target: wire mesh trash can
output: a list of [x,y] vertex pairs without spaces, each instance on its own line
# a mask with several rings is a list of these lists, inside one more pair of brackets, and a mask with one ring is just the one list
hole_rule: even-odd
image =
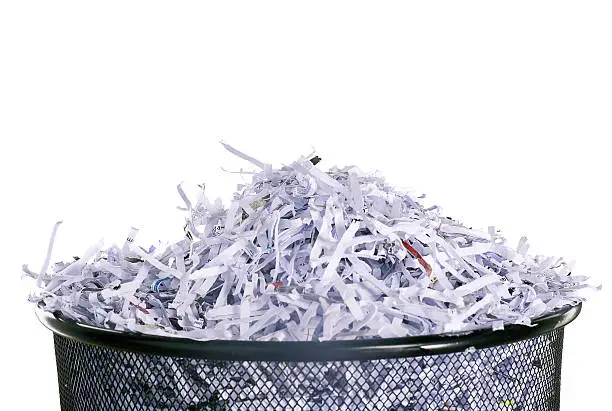
[[532,327],[508,326],[502,331],[483,330],[465,334],[452,334],[415,337],[345,341],[309,342],[193,341],[187,339],[131,334],[81,325],[39,310],[39,318],[54,334],[61,407],[62,411],[131,410],[302,410],[489,411],[501,410],[540,411],[559,410],[561,365],[564,326],[576,318],[582,307],[578,305],[535,320]]

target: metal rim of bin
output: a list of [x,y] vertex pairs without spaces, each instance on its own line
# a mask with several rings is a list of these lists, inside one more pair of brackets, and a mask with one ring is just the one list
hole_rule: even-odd
[[446,354],[471,349],[479,349],[507,344],[539,336],[565,326],[574,320],[580,312],[582,304],[565,307],[551,314],[540,317],[532,321],[531,326],[510,325],[501,330],[494,331],[490,329],[478,330],[467,333],[451,333],[412,337],[368,339],[358,340],[336,340],[319,342],[305,341],[256,341],[222,340],[199,341],[186,338],[170,337],[125,332],[84,325],[63,318],[59,315],[37,309],[38,318],[44,325],[56,334],[92,345],[147,354],[214,360],[253,361],[319,361],[368,360]]

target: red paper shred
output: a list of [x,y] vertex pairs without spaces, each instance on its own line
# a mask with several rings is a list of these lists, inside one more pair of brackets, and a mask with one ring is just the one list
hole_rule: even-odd
[[432,272],[432,268],[431,267],[423,258],[414,247],[412,247],[409,243],[402,239],[402,243],[404,247],[408,250],[411,255],[419,261],[419,262],[424,268],[426,272],[428,277],[430,276]]

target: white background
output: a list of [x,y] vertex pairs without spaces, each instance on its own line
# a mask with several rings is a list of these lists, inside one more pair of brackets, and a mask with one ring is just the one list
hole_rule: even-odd
[[141,227],[141,242],[180,238],[182,231],[176,183],[206,181],[210,192],[227,200],[241,178],[220,171],[220,166],[234,170],[247,166],[216,144],[221,138],[261,160],[280,166],[315,148],[324,160],[321,166],[356,164],[366,170],[380,169],[392,183],[425,192],[449,214],[476,227],[499,226],[513,242],[526,233],[535,252],[563,256],[578,262],[575,273],[591,275],[603,281],[605,289],[585,305],[582,315],[566,329],[562,387],[562,410],[600,410],[609,407],[611,376],[609,290],[605,286],[610,272],[612,220],[610,138],[612,134],[612,8],[606,1],[412,2],[228,2],[218,5],[189,3],[39,1],[0,2],[0,87],[1,187],[0,259],[3,268],[0,299],[2,317],[0,374],[3,410],[59,410],[51,333],[38,324],[27,298],[27,282],[20,280],[22,262],[37,270],[42,263],[51,229],[56,219],[63,219],[53,260],[76,256],[97,240],[122,241],[130,225]]

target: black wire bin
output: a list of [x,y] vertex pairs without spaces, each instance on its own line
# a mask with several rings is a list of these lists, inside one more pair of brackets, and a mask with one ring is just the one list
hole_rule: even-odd
[[531,326],[508,326],[502,331],[484,330],[462,335],[454,334],[399,338],[317,342],[196,341],[185,339],[124,333],[81,325],[38,310],[39,318],[54,334],[61,407],[62,411],[125,410],[321,410],[472,411],[559,411],[561,365],[564,327],[579,315],[581,306],[577,304],[533,321]]

